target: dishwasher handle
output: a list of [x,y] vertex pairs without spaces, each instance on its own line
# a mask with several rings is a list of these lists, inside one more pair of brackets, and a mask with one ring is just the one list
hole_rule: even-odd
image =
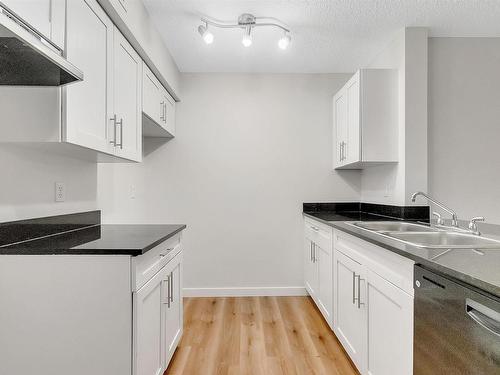
[[500,312],[496,311],[477,302],[468,298],[467,297],[465,306],[466,308],[466,312],[474,321],[487,330],[492,333],[500,337]]

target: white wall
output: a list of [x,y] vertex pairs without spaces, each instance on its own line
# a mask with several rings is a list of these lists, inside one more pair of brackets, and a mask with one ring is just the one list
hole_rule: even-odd
[[[140,165],[103,165],[99,167],[99,199],[105,221],[115,223],[186,223],[188,227],[185,233],[185,288],[303,287],[302,269],[303,225],[301,210],[304,201],[326,201],[359,200],[359,173],[355,172],[339,175],[331,170],[332,95],[347,81],[349,74],[316,75],[186,74],[181,76],[183,99],[178,105],[176,138],[149,154]],[[130,199],[131,190],[135,190],[135,199]]]
[[500,134],[500,38],[431,38],[429,42],[429,171],[430,193],[458,211],[459,217],[469,219],[474,216],[484,215],[489,222],[500,224],[500,154],[499,150]]
[[[97,164],[65,157],[51,153],[34,150],[28,147],[2,144],[0,148],[0,169],[2,176],[0,187],[0,222],[84,211],[96,209]],[[55,182],[64,182],[66,186],[66,202],[55,203]]]
[[428,63],[427,50],[427,28],[412,27],[401,30],[387,47],[378,54],[368,67],[373,68],[389,68],[398,70],[399,76],[399,164],[366,168],[362,173],[362,187],[361,200],[365,202],[400,205],[406,205],[411,204],[410,199],[412,192],[419,190],[427,191],[427,67]]

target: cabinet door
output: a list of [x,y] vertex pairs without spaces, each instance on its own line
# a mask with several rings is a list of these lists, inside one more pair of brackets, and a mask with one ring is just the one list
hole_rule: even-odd
[[143,96],[142,109],[144,114],[152,120],[158,124],[163,125],[164,102],[162,102],[162,98],[161,91],[162,88],[159,82],[153,74],[145,64],[143,64]]
[[343,89],[334,96],[333,103],[334,110],[333,113],[335,127],[334,134],[334,147],[333,164],[334,168],[341,166],[345,163],[345,146],[347,139],[348,121],[347,102],[346,91]]
[[367,373],[371,375],[411,375],[413,370],[413,297],[395,286],[372,271],[367,271],[367,305],[368,327],[368,350]]
[[162,103],[163,101],[165,106],[163,118],[164,122],[163,125],[166,130],[173,136],[175,136],[175,102],[173,98],[163,88],[163,92]]
[[113,121],[111,121],[109,131],[112,136],[115,154],[122,157],[136,161],[140,161],[142,153],[142,136],[141,109],[142,87],[142,61],[140,57],[124,37],[119,30],[115,27],[114,31],[113,82],[114,93],[113,96]]
[[306,237],[305,239],[304,252],[304,278],[305,286],[308,292],[315,301],[317,297],[318,273],[317,269],[318,267],[314,257],[314,252],[315,250],[313,241]]
[[63,140],[92,149],[104,152],[113,152],[113,147],[108,140],[108,125],[111,120],[112,87],[113,25],[109,18],[95,0],[67,1],[67,19],[66,56],[68,60],[84,72],[84,80],[80,83],[63,88],[64,111]]
[[[52,23],[56,22],[64,24],[64,19],[60,20],[59,16],[61,15],[59,7],[63,6],[63,11],[62,15],[64,15],[64,0],[1,0],[5,5],[18,16],[46,38],[52,41]],[[59,45],[61,41],[56,38],[55,42]],[[58,46],[62,49],[63,45]],[[55,19],[52,18],[56,15]]]
[[317,259],[318,269],[317,267],[318,275],[318,307],[322,313],[326,321],[332,326],[332,301],[333,297],[332,282],[332,260],[331,251],[324,249],[317,244],[315,244],[315,254]]
[[169,272],[165,267],[156,274],[156,275],[134,294],[134,375],[161,375],[165,369],[163,358],[163,332],[165,323],[164,316],[164,308],[168,295],[168,286],[166,282]]
[[359,70],[351,79],[346,86],[347,108],[347,126],[346,143],[344,153],[345,155],[344,160],[344,164],[347,164],[357,162],[361,160],[360,149],[360,74]]
[[344,348],[351,358],[360,372],[364,374],[366,351],[366,296],[365,291],[366,279],[362,265],[335,249],[334,270],[335,280],[334,284],[335,292],[335,307],[334,330]]
[[167,368],[170,361],[182,336],[183,328],[183,311],[182,288],[182,254],[178,254],[167,266],[169,270],[168,281],[170,302],[166,305],[165,314],[165,318],[164,333],[165,331],[163,352],[164,356],[164,367]]

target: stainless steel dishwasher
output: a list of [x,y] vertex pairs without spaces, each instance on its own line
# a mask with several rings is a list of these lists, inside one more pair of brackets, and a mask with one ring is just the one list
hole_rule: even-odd
[[500,299],[456,281],[452,280],[430,271],[416,264],[414,273],[415,281],[415,299],[414,308],[415,312],[414,329],[414,375],[442,375],[446,374],[461,375],[500,375]]

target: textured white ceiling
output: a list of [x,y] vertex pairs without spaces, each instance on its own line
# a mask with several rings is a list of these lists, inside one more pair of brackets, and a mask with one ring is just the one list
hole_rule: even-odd
[[[281,72],[288,73],[351,72],[366,64],[388,43],[398,30],[406,26],[427,26],[431,36],[500,36],[500,0],[143,0],[181,72]],[[260,16],[278,17],[292,29],[292,43],[287,51],[280,50],[277,46],[277,41],[282,34],[278,29],[257,28],[253,32],[253,45],[247,49],[241,45],[242,30],[236,29],[211,29],[215,37],[213,45],[206,45],[197,32],[200,15],[228,21],[237,19],[238,15],[245,12]]]

